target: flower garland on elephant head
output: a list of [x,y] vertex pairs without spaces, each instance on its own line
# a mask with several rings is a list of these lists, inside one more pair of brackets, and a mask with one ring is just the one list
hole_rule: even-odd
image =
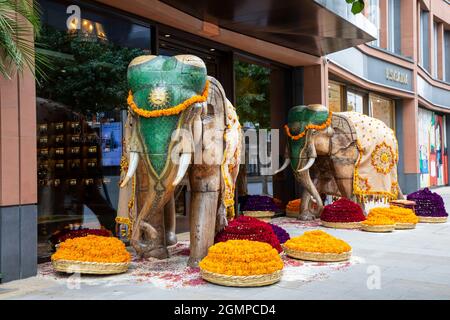
[[146,110],[138,107],[134,101],[134,97],[130,89],[127,102],[132,111],[136,114],[143,117],[148,118],[152,118],[164,116],[169,116],[179,114],[190,106],[195,103],[201,103],[207,101],[209,86],[209,82],[207,79],[202,95],[195,95],[179,104],[166,109],[150,110]]
[[318,125],[314,124],[310,124],[306,125],[304,130],[300,133],[296,135],[292,135],[290,131],[290,129],[286,123],[284,126],[285,131],[287,135],[287,136],[293,140],[298,140],[302,138],[306,135],[307,131],[311,129],[318,130],[322,130],[330,126],[332,119],[332,113],[333,112],[329,111],[329,115],[327,119],[324,123]]

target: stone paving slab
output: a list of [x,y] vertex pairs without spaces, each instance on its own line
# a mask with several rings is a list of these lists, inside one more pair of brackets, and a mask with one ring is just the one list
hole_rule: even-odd
[[[327,267],[304,264],[289,267],[287,274],[282,281],[272,286],[260,288],[235,288],[223,287],[205,283],[198,283],[194,286],[177,285],[169,289],[164,286],[167,282],[135,281],[131,278],[123,278],[127,281],[94,280],[83,278],[80,288],[72,288],[65,278],[53,278],[47,275],[11,282],[0,285],[0,299],[183,299],[211,299],[216,300],[239,299],[248,300],[283,299],[450,299],[450,223],[444,224],[419,224],[415,230],[397,231],[391,234],[376,234],[359,231],[324,229],[328,232],[350,243],[353,248],[353,262],[348,265],[339,267]],[[283,218],[278,221],[293,237],[313,228],[320,228],[317,223],[302,224]],[[444,188],[442,192],[446,205],[447,211],[450,211],[450,188]],[[175,257],[172,263],[181,263],[184,257]],[[188,239],[188,235],[184,234],[179,237],[184,241]],[[159,265],[158,270],[165,268]],[[183,247],[178,251],[183,252]]]

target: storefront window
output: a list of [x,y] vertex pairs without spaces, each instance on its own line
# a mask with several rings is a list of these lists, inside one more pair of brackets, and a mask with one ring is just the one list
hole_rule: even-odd
[[424,187],[444,185],[448,184],[448,176],[447,167],[448,161],[446,135],[446,121],[445,116],[437,114],[432,111],[427,110],[423,108],[419,108],[418,113],[418,117],[419,121],[418,126],[419,154],[420,182],[420,188]]
[[329,94],[329,110],[333,112],[338,112],[342,110],[342,86],[337,83],[333,82],[330,81],[328,88]]
[[[126,99],[127,93],[126,72],[129,62],[135,57],[150,52],[150,28],[110,12],[80,5],[77,1],[46,1],[40,1],[43,12],[43,32],[37,41],[42,47],[37,50],[47,50],[51,57],[51,68],[47,70],[48,79],[40,79],[37,87],[38,201],[38,217],[39,257],[44,259],[51,254],[50,238],[54,234],[68,228],[105,228],[114,232],[119,189],[118,184],[119,180],[122,140],[122,125],[126,116]],[[66,14],[67,5],[79,4],[80,16]]]
[[352,111],[357,112],[364,113],[364,96],[360,94],[351,91],[347,91],[347,111]]
[[[245,142],[245,146],[246,160],[245,165],[241,165],[238,181],[238,191],[239,195],[261,195],[259,194],[273,195],[272,180],[272,175],[262,174],[264,164],[260,162],[261,151],[261,147],[265,147],[265,150],[270,150],[271,107],[270,106],[270,68],[256,64],[236,59],[234,65],[235,76],[236,108],[240,122],[244,130],[248,132]],[[261,141],[258,133],[260,129],[264,129],[268,130],[268,138]],[[263,142],[266,146],[262,146]],[[257,134],[250,134],[252,132]]]
[[394,119],[394,103],[392,100],[384,98],[374,95],[370,95],[370,112],[371,116],[378,119],[383,121],[386,125],[393,129],[395,124]]

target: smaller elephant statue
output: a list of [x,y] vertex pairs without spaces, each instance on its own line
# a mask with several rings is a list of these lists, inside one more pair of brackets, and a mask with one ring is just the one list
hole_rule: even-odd
[[174,195],[175,189],[187,173],[191,192],[190,203],[190,254],[188,265],[195,266],[207,253],[208,248],[213,244],[215,233],[227,225],[227,216],[233,215],[234,203],[234,190],[239,168],[241,143],[242,138],[239,122],[234,108],[228,100],[222,87],[216,79],[207,76],[205,63],[199,58],[191,55],[178,55],[173,57],[146,55],[133,59],[128,68],[128,83],[131,91],[128,98],[129,112],[127,127],[128,135],[125,139],[124,160],[119,208],[129,209],[126,217],[120,210],[118,222],[128,220],[131,230],[130,243],[140,257],[167,258],[168,254],[167,246],[176,243],[175,230],[175,214]]
[[324,105],[306,105],[292,107],[288,114],[288,123],[284,128],[288,138],[284,165],[274,173],[279,173],[291,165],[295,177],[304,189],[299,216],[300,220],[311,220],[319,217],[323,207],[323,196],[328,195],[348,198],[358,202],[364,207],[364,203],[371,200],[386,200],[404,198],[397,181],[398,146],[394,131],[380,120],[355,112],[330,112]]

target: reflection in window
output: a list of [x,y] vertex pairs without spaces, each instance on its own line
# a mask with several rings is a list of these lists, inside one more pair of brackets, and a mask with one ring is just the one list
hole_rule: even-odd
[[[38,252],[39,258],[46,258],[52,253],[48,241],[51,235],[68,228],[104,228],[114,231],[119,188],[120,163],[122,146],[122,125],[124,121],[127,95],[126,73],[128,64],[134,57],[149,53],[150,43],[150,29],[109,13],[89,10],[81,6],[81,26],[79,30],[71,27],[78,21],[71,21],[68,28],[66,24],[66,6],[57,1],[40,1],[43,12],[44,25],[38,41],[50,54],[52,68],[46,71],[48,78],[39,80],[41,84],[37,86],[38,158],[38,234],[39,247]],[[139,30],[140,38],[136,37],[135,30]]]
[[370,43],[373,45],[379,47],[380,45],[380,11],[379,0],[369,0],[367,4],[368,4],[368,17],[369,21],[373,23],[376,26],[377,30],[377,39],[376,39]]
[[364,97],[361,95],[351,91],[347,91],[347,111],[351,111],[363,113],[364,111]]
[[[238,60],[235,60],[234,68],[235,74],[236,108],[239,119],[244,131],[248,130],[256,132],[260,129],[270,129],[271,110],[270,105],[270,69],[259,65]],[[273,195],[272,180],[272,176],[261,174],[262,165],[260,164],[259,157],[262,147],[261,143],[267,143],[267,150],[270,150],[270,130],[269,130],[268,141],[257,141],[257,143],[252,143],[250,138],[245,141],[246,164],[241,166],[238,181],[238,191],[239,195],[252,195],[259,194]],[[252,137],[258,139],[255,133]]]
[[333,112],[338,112],[342,110],[341,106],[342,104],[342,86],[334,82],[330,82],[328,87],[329,93],[329,110]]
[[394,103],[392,100],[383,98],[375,95],[370,95],[370,104],[371,116],[380,120],[384,122],[388,126],[394,130]]

